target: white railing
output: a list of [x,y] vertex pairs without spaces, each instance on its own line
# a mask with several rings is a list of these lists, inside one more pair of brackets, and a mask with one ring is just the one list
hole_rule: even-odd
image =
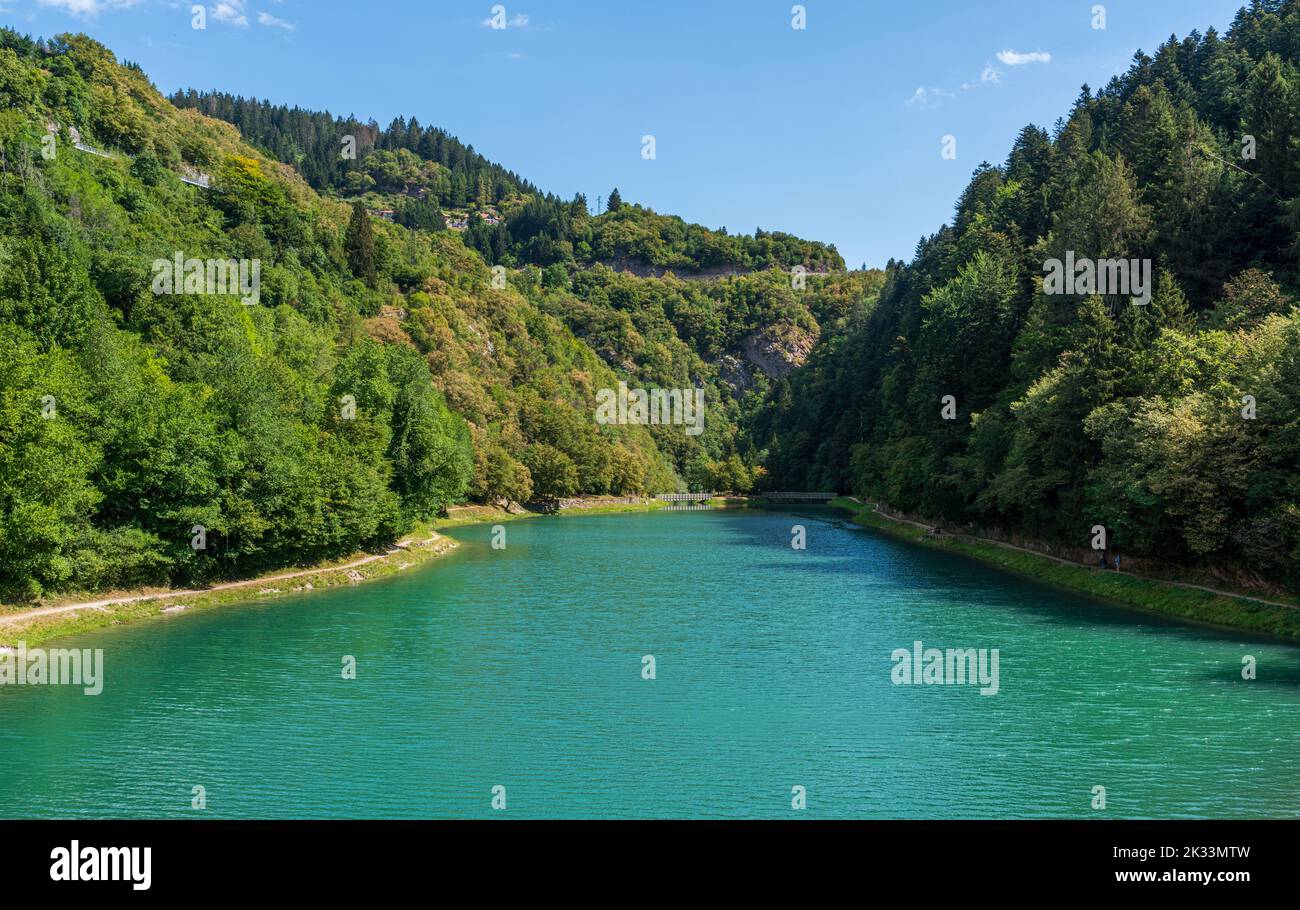
[[780,501],[822,502],[828,502],[837,498],[838,494],[834,493],[811,493],[789,492],[771,492],[767,493],[756,494],[756,498]]

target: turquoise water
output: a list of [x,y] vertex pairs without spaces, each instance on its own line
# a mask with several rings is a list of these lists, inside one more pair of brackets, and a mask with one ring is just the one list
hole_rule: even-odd
[[[1300,817],[1300,650],[1236,633],[1174,625],[1044,589],[974,564],[841,525],[828,510],[790,513],[704,512],[549,519],[509,524],[505,551],[493,551],[487,526],[454,531],[462,549],[431,566],[365,585],[178,616],[64,640],[58,646],[105,649],[104,694],[88,698],[76,687],[0,688],[0,817],[832,817]],[[999,649],[999,692],[984,698],[974,686],[895,686],[890,653],[918,640],[928,647]],[[807,551],[790,548],[793,524],[807,527]],[[1258,680],[1241,680],[1242,656],[1258,659]],[[1106,787],[1106,811],[1091,809],[1094,786]],[[342,679],[343,656],[356,657],[357,679]],[[806,810],[790,808],[795,786],[806,787]],[[207,809],[191,809],[194,786],[205,787]],[[505,787],[506,811],[491,808],[495,786]],[[641,678],[645,655],[655,657],[655,680]]]

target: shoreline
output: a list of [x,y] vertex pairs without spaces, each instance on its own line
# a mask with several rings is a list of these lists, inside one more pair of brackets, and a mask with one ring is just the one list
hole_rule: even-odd
[[852,522],[903,541],[958,554],[1064,591],[1091,597],[1132,610],[1224,630],[1266,635],[1292,643],[1300,640],[1300,606],[1203,586],[1126,573],[1106,571],[1000,542],[956,534],[930,537],[931,527],[919,522],[883,515],[874,506],[852,497],[839,497],[829,505],[849,513]]
[[[374,580],[420,567],[455,551],[461,545],[441,532],[463,527],[545,518],[670,511],[671,507],[654,499],[618,500],[595,498],[549,515],[526,510],[508,511],[495,506],[471,505],[452,507],[449,517],[417,526],[408,537],[381,553],[360,553],[314,566],[284,568],[200,589],[163,589],[91,595],[67,595],[37,607],[0,611],[0,648],[11,648],[21,641],[32,647],[70,635],[227,605],[279,598]],[[951,552],[1060,590],[1091,597],[1129,609],[1224,630],[1260,634],[1291,642],[1300,641],[1300,607],[1239,593],[1126,573],[1102,572],[1092,567],[1001,542],[955,534],[933,537],[925,523],[886,515],[854,497],[838,497],[827,505],[846,514],[853,523],[903,541]],[[761,497],[728,497],[712,500],[715,509],[762,507]]]
[[512,512],[492,506],[470,505],[450,508],[450,517],[420,524],[406,537],[382,553],[359,553],[313,566],[279,568],[253,577],[225,582],[199,589],[159,589],[91,595],[85,593],[65,595],[38,606],[19,609],[0,604],[0,648],[13,648],[21,641],[32,647],[74,634],[149,620],[160,620],[195,610],[308,593],[349,584],[359,584],[423,566],[458,549],[460,544],[441,532],[462,527],[548,517],[659,511],[664,505],[652,499],[639,502],[611,502],[597,498],[581,506],[569,508],[550,516],[524,510]]
[[175,615],[237,603],[271,599],[369,581],[419,566],[454,551],[459,545],[449,538],[436,534],[423,541],[405,539],[382,553],[357,554],[316,566],[276,570],[250,578],[218,583],[207,588],[149,590],[93,600],[54,604],[0,613],[0,647],[13,647],[20,641],[34,647],[65,636],[152,619],[159,620]]

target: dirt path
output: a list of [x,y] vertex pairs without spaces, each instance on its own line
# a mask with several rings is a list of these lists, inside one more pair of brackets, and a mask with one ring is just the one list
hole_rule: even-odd
[[[1296,605],[1251,596],[1195,584],[1172,581],[1131,572],[1126,572],[1121,574],[1150,581],[1235,599],[1294,610],[1299,609]],[[1094,571],[1099,571],[1096,567],[1086,564],[1057,557],[1034,550],[995,540],[960,534],[949,534],[953,538],[997,546],[1050,560],[1059,564]],[[911,520],[889,515],[881,511],[878,503],[866,503],[855,497],[846,497],[861,505],[870,505],[878,516],[894,522],[907,524],[933,533],[935,527]]]
[[[324,573],[346,571],[384,559],[409,549],[413,541],[407,540],[399,543],[385,553],[371,555],[344,565],[301,570],[240,581],[224,583],[202,589],[171,591],[149,594],[134,595],[45,608],[39,608],[0,616],[0,626],[10,625],[42,617],[92,610],[107,612],[108,607],[145,601],[189,597],[319,575]],[[441,538],[435,536],[421,545],[428,545]]]

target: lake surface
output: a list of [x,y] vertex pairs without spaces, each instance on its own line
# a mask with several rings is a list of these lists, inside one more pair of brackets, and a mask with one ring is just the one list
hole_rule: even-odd
[[[97,698],[72,687],[0,687],[0,817],[743,817],[748,818],[1299,817],[1300,813],[1300,649],[1236,633],[1176,625],[1042,588],[966,561],[844,525],[827,509],[785,512],[697,512],[571,517],[506,524],[506,549],[493,551],[489,526],[453,530],[461,550],[428,566],[364,585],[178,616],[71,638],[52,646],[104,649],[106,686]],[[892,653],[919,640],[927,647],[999,649],[999,691],[988,698],[972,685],[894,685]],[[1240,678],[1244,655],[1257,658],[1258,680]],[[807,550],[790,547],[795,523],[807,528]],[[506,811],[492,809],[493,787],[505,787]],[[356,657],[356,679],[342,679],[343,657]],[[794,787],[806,788],[806,810],[792,810]],[[205,788],[206,810],[192,810],[193,787]],[[1106,789],[1105,812],[1090,808],[1098,786]],[[655,679],[642,678],[646,655],[654,657]]]

